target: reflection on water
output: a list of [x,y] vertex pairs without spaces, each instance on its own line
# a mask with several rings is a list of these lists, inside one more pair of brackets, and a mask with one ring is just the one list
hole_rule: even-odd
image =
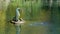
[[29,25],[31,26],[46,26],[50,25],[46,22],[33,22],[33,23]]

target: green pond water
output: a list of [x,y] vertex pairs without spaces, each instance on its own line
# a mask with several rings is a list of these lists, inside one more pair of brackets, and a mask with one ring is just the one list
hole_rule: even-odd
[[[16,34],[16,29],[15,25],[12,24],[8,21],[11,20],[15,15],[15,11],[17,7],[21,8],[21,13],[20,11],[21,15],[20,18],[23,18],[25,21],[25,23],[21,25],[20,31],[21,30],[20,34],[60,34],[60,6],[56,5],[56,0],[54,1],[52,6],[50,9],[49,6],[46,5],[49,3],[43,3],[44,0],[43,1],[39,0],[29,1],[30,0],[23,1],[25,0],[17,0],[19,1],[15,0],[13,1],[11,1],[8,6],[6,11],[5,8],[1,10],[0,11],[0,34]],[[55,2],[55,3],[54,4],[54,2]]]

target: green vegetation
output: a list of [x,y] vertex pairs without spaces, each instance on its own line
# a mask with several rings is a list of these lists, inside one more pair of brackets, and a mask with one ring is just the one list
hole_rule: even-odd
[[[14,17],[15,15],[15,10],[17,7],[21,8],[22,13],[21,11],[21,17],[19,18],[23,18],[26,22],[23,26],[22,24],[21,30],[22,28],[21,33],[22,34],[48,34],[47,29],[51,29],[50,28],[50,27],[46,26],[41,26],[35,27],[37,26],[32,27],[34,26],[30,27],[29,24],[31,24],[33,22],[39,22],[37,21],[42,22],[49,22],[53,24],[54,25],[56,25],[51,27],[51,28],[53,27],[58,28],[59,30],[59,31],[56,29],[59,34],[60,29],[59,29],[60,27],[59,28],[60,22],[59,24],[60,20],[59,22],[60,18],[60,13],[59,6],[53,3],[52,7],[50,8],[44,4],[41,0],[32,0],[34,1],[30,0],[11,0],[11,1],[7,7],[7,10],[5,9],[0,10],[0,34],[15,34],[16,33],[15,26],[12,24],[8,22],[8,21]],[[48,3],[47,2],[47,4],[48,4]],[[44,5],[44,6],[43,7],[43,5]],[[3,8],[4,8],[4,7],[3,6]]]

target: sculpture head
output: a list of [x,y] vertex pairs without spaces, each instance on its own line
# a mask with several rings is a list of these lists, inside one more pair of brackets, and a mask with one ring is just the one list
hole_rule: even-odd
[[20,8],[16,8],[16,11],[20,11]]

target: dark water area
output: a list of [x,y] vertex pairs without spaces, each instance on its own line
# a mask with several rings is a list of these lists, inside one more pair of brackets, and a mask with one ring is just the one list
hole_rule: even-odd
[[59,34],[60,32],[58,32],[60,27],[57,27],[57,26],[53,24],[49,24],[48,22],[35,22],[37,21],[33,22],[25,26],[25,28],[28,30],[24,30],[23,33],[26,34],[24,33],[29,34],[27,33],[34,34]]

